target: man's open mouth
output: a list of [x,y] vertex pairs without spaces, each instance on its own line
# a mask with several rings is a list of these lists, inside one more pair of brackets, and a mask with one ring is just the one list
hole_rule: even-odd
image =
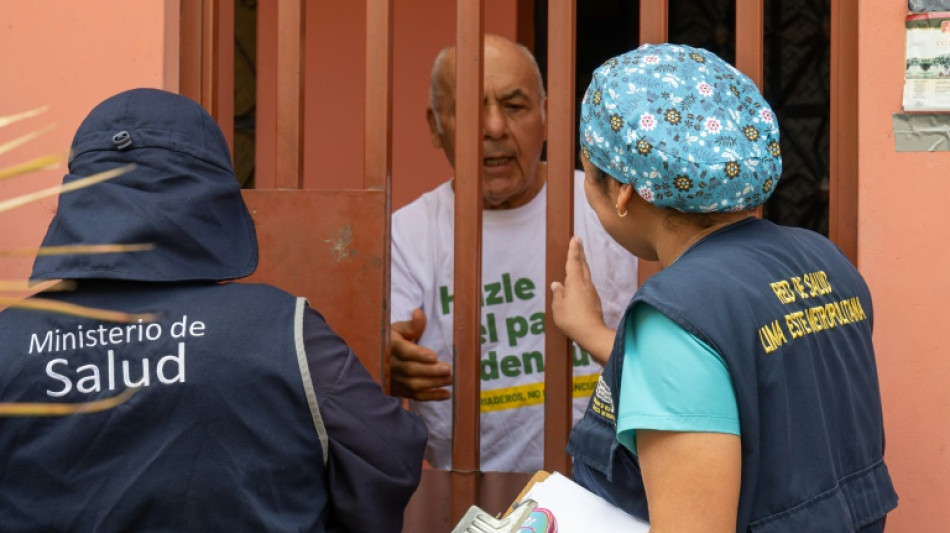
[[504,157],[487,157],[483,159],[484,166],[490,167],[494,167],[503,165],[509,162],[514,158],[506,156]]

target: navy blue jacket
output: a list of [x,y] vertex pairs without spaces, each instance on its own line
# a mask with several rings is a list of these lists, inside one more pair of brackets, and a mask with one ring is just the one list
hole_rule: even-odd
[[241,198],[224,139],[211,117],[187,98],[145,88],[119,94],[96,107],[76,133],[66,182],[132,162],[137,168],[117,178],[63,196],[43,245],[122,243],[153,243],[151,250],[116,254],[50,256],[37,258],[32,279],[77,278],[78,290],[41,296],[70,304],[156,316],[154,321],[119,322],[10,308],[0,315],[0,402],[85,402],[111,397],[132,385],[140,389],[127,403],[103,412],[62,417],[0,418],[0,522],[4,531],[401,531],[403,510],[419,481],[426,434],[421,421],[383,393],[348,347],[305,302],[271,286],[222,282],[250,274],[257,266],[257,248],[253,225]]
[[780,227],[766,221],[750,219],[712,233],[667,268],[650,278],[635,295],[622,323],[611,356],[585,416],[572,433],[568,449],[575,459],[576,480],[631,513],[646,519],[646,499],[636,458],[616,440],[614,400],[622,394],[623,332],[632,307],[641,302],[649,304],[721,354],[731,374],[738,402],[742,449],[742,476],[736,528],[738,532],[881,531],[885,514],[896,506],[897,500],[883,457],[884,441],[881,402],[871,337],[873,313],[869,291],[861,276],[830,241],[808,230]]

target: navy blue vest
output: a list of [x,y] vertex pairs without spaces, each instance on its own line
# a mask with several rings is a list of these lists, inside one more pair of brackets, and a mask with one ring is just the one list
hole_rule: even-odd
[[616,440],[614,401],[622,392],[623,332],[632,307],[639,302],[648,303],[722,355],[732,376],[738,403],[742,445],[742,473],[737,525],[738,532],[881,531],[886,513],[897,506],[897,497],[883,459],[884,443],[881,402],[871,337],[873,319],[870,292],[858,272],[829,240],[807,230],[780,227],[764,220],[748,219],[711,234],[662,271],[651,277],[634,296],[618,332],[612,354],[584,418],[575,426],[567,449],[574,456],[576,480],[634,515],[647,519],[646,500],[637,459]]
[[200,282],[175,284],[83,280],[78,291],[57,296],[63,301],[113,310],[159,313],[157,322],[128,325],[58,314],[11,309],[0,315],[0,397],[9,402],[83,402],[115,396],[130,383],[142,386],[126,404],[104,412],[64,417],[0,418],[0,449],[14,451],[0,459],[0,523],[4,531],[295,531],[324,532],[329,522],[324,453],[307,401],[295,348],[295,298],[270,286]]

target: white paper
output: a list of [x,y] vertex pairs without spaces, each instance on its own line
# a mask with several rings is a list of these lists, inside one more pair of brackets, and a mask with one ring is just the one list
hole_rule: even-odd
[[905,56],[905,82],[903,94],[903,111],[950,111],[950,12],[930,12],[921,14],[909,14],[905,20],[906,35]]
[[550,510],[557,521],[557,533],[648,533],[649,524],[635,518],[562,475],[555,472],[543,481],[534,484],[523,498],[536,501],[540,507]]

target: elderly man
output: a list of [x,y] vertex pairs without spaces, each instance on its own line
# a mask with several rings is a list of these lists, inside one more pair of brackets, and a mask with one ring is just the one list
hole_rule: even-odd
[[[542,467],[543,435],[543,335],[545,327],[545,231],[547,166],[540,158],[546,135],[544,86],[535,60],[527,49],[499,36],[486,35],[484,53],[483,220],[481,408],[481,466],[487,471],[534,471]],[[449,387],[452,383],[452,337],[454,192],[451,179],[395,213],[392,226],[392,391],[411,400],[410,409],[423,417],[430,431],[426,459],[436,468],[451,468],[452,412]],[[611,240],[584,199],[582,174],[575,174],[575,233],[587,244],[591,275],[603,298],[603,312],[607,325],[615,326],[636,285],[636,260]],[[452,165],[455,160],[455,49],[447,48],[438,55],[432,73],[428,118],[433,146],[441,148]],[[573,354],[575,417],[580,417],[603,364],[575,346]]]
[[152,250],[117,254],[39,256],[32,279],[77,279],[77,290],[47,296],[66,304],[153,315],[156,320],[119,324],[103,319],[9,308],[0,315],[0,402],[88,402],[112,397],[129,387],[139,390],[128,402],[108,411],[56,418],[0,418],[0,523],[3,531],[366,531],[401,532],[403,511],[421,476],[425,431],[422,422],[382,392],[345,343],[306,302],[269,285],[225,282],[251,274],[257,266],[258,252],[255,229],[234,176],[225,138],[213,120],[198,104],[182,96],[153,89],[134,89],[109,98],[92,111],[75,135],[66,183],[133,162],[135,169],[112,180],[63,195],[43,246],[152,243]]

